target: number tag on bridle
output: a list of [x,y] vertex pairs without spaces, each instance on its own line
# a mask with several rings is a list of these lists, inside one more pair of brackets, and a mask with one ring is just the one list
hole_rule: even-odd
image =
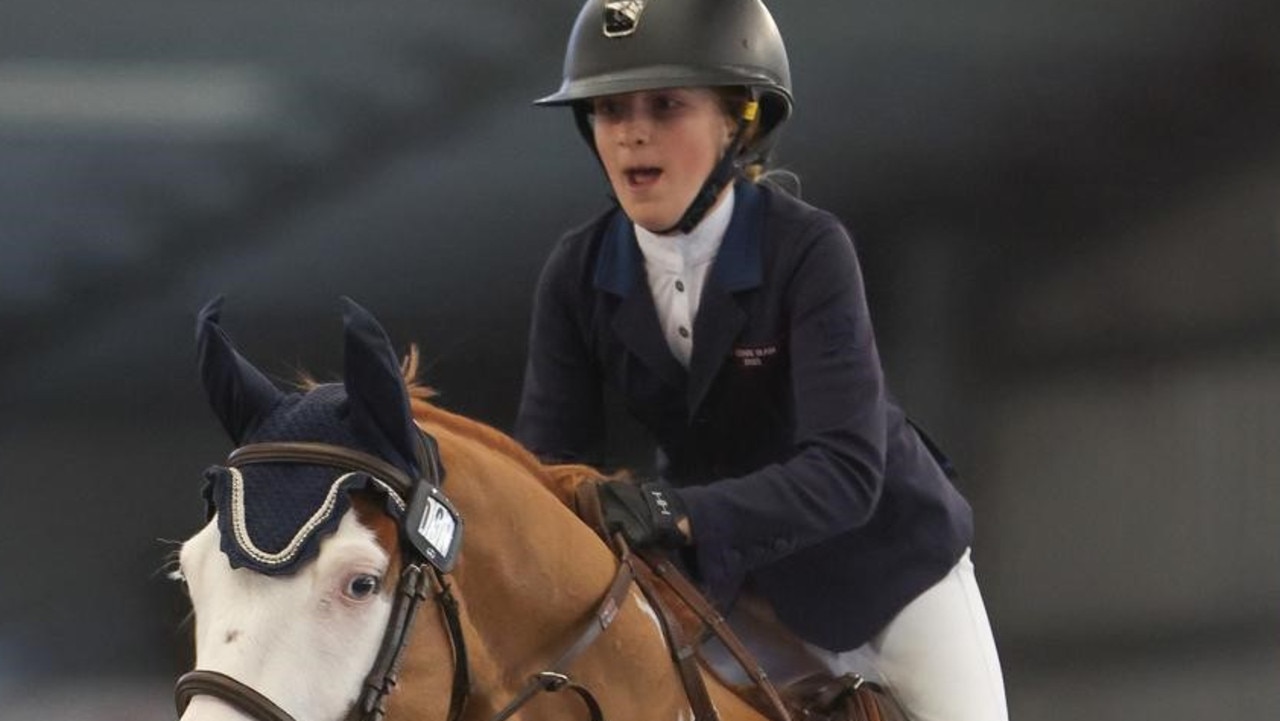
[[404,534],[414,549],[443,574],[450,572],[455,564],[461,547],[463,520],[452,504],[438,487],[424,480],[418,480],[404,521]]

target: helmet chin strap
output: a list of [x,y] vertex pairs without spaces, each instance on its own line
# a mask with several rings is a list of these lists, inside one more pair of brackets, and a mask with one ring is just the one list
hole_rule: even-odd
[[688,233],[699,224],[714,205],[725,186],[732,182],[737,169],[738,156],[745,143],[746,129],[755,118],[759,109],[759,103],[753,89],[752,96],[736,119],[736,129],[732,140],[690,204],[675,224],[657,233],[661,235],[673,233]]

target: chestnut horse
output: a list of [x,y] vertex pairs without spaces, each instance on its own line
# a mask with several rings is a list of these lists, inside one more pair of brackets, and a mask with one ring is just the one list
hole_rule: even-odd
[[[210,522],[181,546],[179,571],[194,608],[196,668],[177,684],[181,721],[334,721],[363,718],[422,721],[525,719],[689,720],[695,718],[653,610],[623,572],[615,555],[564,503],[579,480],[596,474],[587,467],[544,466],[512,439],[488,426],[432,406],[427,389],[415,385],[416,353],[401,366],[382,328],[365,310],[346,299],[344,381],[282,392],[237,351],[219,324],[220,299],[202,309],[197,328],[201,373],[214,410],[238,447],[226,463],[206,472]],[[724,721],[765,721],[764,717],[707,674],[710,699]]]

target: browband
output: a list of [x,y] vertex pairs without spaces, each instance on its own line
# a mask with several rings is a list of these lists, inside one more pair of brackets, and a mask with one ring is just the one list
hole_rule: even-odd
[[[226,462],[230,467],[260,463],[275,463],[288,462],[327,466],[369,474],[389,484],[407,503],[416,484],[405,472],[390,463],[370,454],[340,446],[320,443],[298,442],[264,442],[241,446],[231,452]],[[427,480],[437,486],[439,481],[429,476]],[[423,469],[429,474],[434,469]]]

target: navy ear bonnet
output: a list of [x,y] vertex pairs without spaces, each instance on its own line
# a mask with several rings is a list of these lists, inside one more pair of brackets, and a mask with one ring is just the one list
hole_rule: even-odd
[[[384,459],[414,478],[421,478],[418,458],[437,458],[436,453],[423,454],[416,444],[432,442],[413,423],[399,366],[386,335],[363,309],[346,299],[347,352],[344,383],[323,384],[304,392],[282,393],[239,354],[217,322],[222,299],[215,299],[201,310],[197,326],[200,370],[213,408],[237,445],[268,442],[302,442],[323,443],[360,451]],[[330,466],[280,462],[247,464],[240,467],[213,466],[206,471],[204,494],[210,516],[216,512],[222,548],[232,565],[271,575],[290,574],[317,554],[322,539],[334,532],[350,505],[350,492],[372,490],[383,497],[387,514],[401,522],[410,499],[402,497],[393,486],[364,472],[351,472]]]
[[[407,501],[382,481],[364,473],[347,472],[327,466],[286,463],[263,463],[234,468],[214,466],[206,470],[204,495],[210,514],[217,510],[222,549],[233,567],[247,567],[265,574],[289,574],[318,553],[320,540],[334,532],[350,505],[349,492],[365,490],[376,491],[384,495],[387,513],[397,520],[403,516]],[[246,442],[291,441],[322,442],[377,454],[376,450],[361,442],[344,423],[347,393],[340,385],[326,384],[304,394],[288,393]]]

